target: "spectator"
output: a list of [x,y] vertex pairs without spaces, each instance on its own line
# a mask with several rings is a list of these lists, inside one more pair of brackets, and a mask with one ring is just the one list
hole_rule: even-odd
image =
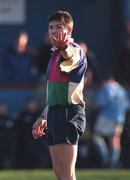
[[15,164],[16,157],[15,154],[16,154],[15,150],[16,146],[15,146],[16,141],[15,134],[16,130],[15,127],[15,123],[14,119],[10,116],[9,117],[8,110],[8,104],[6,102],[2,101],[0,101],[0,143],[0,168],[14,168]]
[[84,88],[85,86],[84,91],[84,99],[86,103],[86,110],[85,108],[86,112],[86,116],[88,120],[88,125],[87,123],[89,131],[89,132],[93,134],[93,130],[95,122],[96,117],[98,112],[96,104],[96,100],[97,88],[88,88],[88,79],[85,75],[85,79]]
[[51,52],[50,48],[51,50],[51,45],[49,41],[48,36],[45,36],[45,37],[41,46],[38,50],[36,54],[36,57],[39,71],[41,75],[45,75],[46,73],[48,62],[51,56]]
[[[119,165],[119,161],[121,148],[120,143],[121,135],[122,133],[127,109],[129,104],[128,97],[126,90],[110,75],[107,75],[104,79],[103,83],[99,92],[97,96],[97,104],[99,108],[99,113],[96,121],[94,131],[95,129],[95,134],[94,139],[97,146],[101,155],[103,165],[108,165],[111,167],[116,167]],[[105,143],[107,142],[108,144]]]
[[31,50],[28,45],[29,36],[28,35],[26,32],[20,32],[17,37],[15,42],[11,47],[7,49],[3,55],[2,62],[2,73],[3,83],[14,84],[22,84],[37,83],[39,78],[38,73],[38,69],[36,66],[36,62],[34,61],[33,54]]
[[[26,103],[25,110],[22,111],[19,115],[19,121],[17,122],[18,126],[17,136],[17,148],[18,146],[17,155],[17,166],[20,168],[37,168],[44,167],[48,164],[48,160],[46,144],[42,139],[39,139],[39,141],[35,141],[33,137],[31,132],[32,126],[35,120],[39,117],[40,113],[40,106],[39,102],[35,99],[29,99]],[[44,150],[44,154],[43,156],[43,152]]]
[[92,133],[95,119],[97,113],[97,109],[95,103],[95,94],[94,90],[96,89],[92,88],[92,87],[96,85],[100,82],[100,77],[99,68],[98,66],[96,57],[94,53],[89,49],[87,45],[84,41],[81,41],[78,43],[85,53],[87,58],[87,70],[84,82],[84,96],[86,104],[86,114],[88,121],[88,127],[90,132]]
[[85,42],[81,41],[78,43],[80,46],[84,51],[86,55],[87,59],[87,67],[88,67],[85,80],[87,83],[87,87],[95,84],[99,82],[100,81],[100,77],[99,68],[98,66],[96,57],[94,53],[90,50]]
[[127,45],[123,47],[119,50],[118,62],[117,63],[116,73],[117,79],[121,84],[129,86],[130,84],[130,33],[127,40]]

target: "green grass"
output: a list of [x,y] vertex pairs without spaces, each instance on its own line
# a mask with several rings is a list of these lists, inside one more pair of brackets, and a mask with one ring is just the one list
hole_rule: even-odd
[[[111,170],[93,169],[94,170],[87,169],[83,169],[85,170],[77,170],[76,172],[77,176],[77,180],[130,180],[130,170],[118,169],[120,170]],[[54,175],[52,170],[0,170],[0,180],[56,180],[55,176]]]

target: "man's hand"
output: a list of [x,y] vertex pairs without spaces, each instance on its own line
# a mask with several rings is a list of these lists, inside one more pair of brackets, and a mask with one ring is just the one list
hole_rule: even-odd
[[45,130],[47,125],[47,121],[41,117],[37,119],[33,126],[32,130],[32,134],[35,139],[38,138],[39,138],[45,135]]
[[67,48],[69,41],[67,33],[62,34],[64,33],[60,33],[56,35],[51,37],[52,39],[52,41],[56,48],[61,49],[59,50],[63,50]]

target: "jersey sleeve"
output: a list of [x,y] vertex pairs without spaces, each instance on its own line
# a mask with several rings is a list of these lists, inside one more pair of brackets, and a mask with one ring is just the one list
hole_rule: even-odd
[[74,48],[73,52],[74,50],[73,56],[70,58],[66,60],[65,60],[62,62],[60,64],[61,71],[65,72],[69,72],[76,68],[77,66],[78,68],[78,61],[79,61],[81,57],[80,52],[80,48],[76,46],[77,47],[72,47]]

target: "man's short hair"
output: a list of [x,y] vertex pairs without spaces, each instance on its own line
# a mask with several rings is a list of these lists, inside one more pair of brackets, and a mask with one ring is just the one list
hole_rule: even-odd
[[73,29],[73,19],[69,12],[65,11],[57,11],[55,12],[49,16],[48,21],[48,23],[52,21],[57,21],[62,22],[64,26],[68,27],[72,27],[70,28]]

